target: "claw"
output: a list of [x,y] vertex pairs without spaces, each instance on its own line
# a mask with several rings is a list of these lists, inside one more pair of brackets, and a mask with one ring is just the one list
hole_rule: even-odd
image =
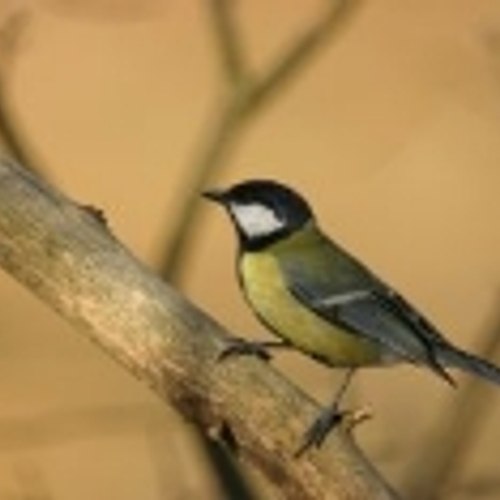
[[218,356],[218,361],[223,361],[229,357],[238,356],[244,356],[248,355],[255,356],[265,361],[270,361],[272,357],[263,344],[258,342],[253,342],[238,338],[230,338],[227,344]]
[[339,411],[336,406],[325,409],[305,433],[302,445],[294,452],[294,457],[298,458],[303,455],[306,451],[312,447],[319,448],[322,444],[329,433],[336,427],[341,424],[348,412]]

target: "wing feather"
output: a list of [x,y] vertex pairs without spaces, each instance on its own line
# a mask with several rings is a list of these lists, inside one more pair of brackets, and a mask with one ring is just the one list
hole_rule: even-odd
[[[451,382],[450,377],[439,362],[437,354],[438,347],[446,345],[446,340],[431,323],[420,314],[400,295],[386,285],[362,265],[330,241],[324,239],[322,247],[311,246],[312,256],[302,251],[302,258],[284,255],[281,261],[291,292],[296,298],[323,318],[353,333],[378,343],[388,356],[399,358],[418,364],[425,364]],[[334,269],[338,272],[323,272]]]

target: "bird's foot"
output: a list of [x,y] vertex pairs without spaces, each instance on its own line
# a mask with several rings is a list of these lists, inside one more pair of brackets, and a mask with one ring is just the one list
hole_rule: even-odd
[[298,458],[312,447],[320,448],[329,433],[341,425],[343,431],[350,432],[361,423],[373,417],[371,409],[367,408],[354,411],[348,410],[339,410],[337,405],[325,409],[318,417],[309,428],[304,435],[302,444],[294,454],[294,458]]
[[319,448],[322,444],[329,433],[335,428],[342,423],[348,412],[339,410],[336,404],[323,410],[304,435],[302,444],[296,451],[294,455],[297,459],[312,447]]
[[267,348],[268,346],[266,342],[254,342],[235,337],[228,340],[227,344],[218,356],[218,361],[222,361],[230,357],[237,356],[244,356],[248,355],[255,356],[265,361],[270,361],[272,357]]

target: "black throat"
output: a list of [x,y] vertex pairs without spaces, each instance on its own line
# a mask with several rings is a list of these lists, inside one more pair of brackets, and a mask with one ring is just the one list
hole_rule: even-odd
[[240,251],[247,252],[259,252],[278,242],[287,238],[298,229],[297,228],[285,227],[268,234],[259,236],[249,236],[246,234],[237,226],[238,238],[239,239]]

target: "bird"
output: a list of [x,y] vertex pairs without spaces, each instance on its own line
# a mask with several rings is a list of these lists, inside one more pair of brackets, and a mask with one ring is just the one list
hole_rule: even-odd
[[364,264],[323,232],[308,201],[294,189],[273,179],[253,179],[243,181],[224,189],[214,189],[203,192],[205,198],[222,206],[228,214],[236,231],[238,244],[237,257],[237,275],[245,298],[257,319],[279,339],[259,342],[236,338],[231,339],[221,354],[221,359],[236,355],[254,354],[270,360],[270,349],[287,348],[295,349],[332,368],[343,368],[346,375],[331,404],[324,409],[304,434],[303,441],[296,454],[300,455],[311,447],[319,448],[327,436],[342,418],[340,402],[350,383],[353,373],[359,368],[374,366],[387,366],[403,362],[427,368],[451,385],[456,384],[448,368],[458,368],[500,386],[500,368],[493,364],[452,344],[437,328],[404,297],[381,279]]

